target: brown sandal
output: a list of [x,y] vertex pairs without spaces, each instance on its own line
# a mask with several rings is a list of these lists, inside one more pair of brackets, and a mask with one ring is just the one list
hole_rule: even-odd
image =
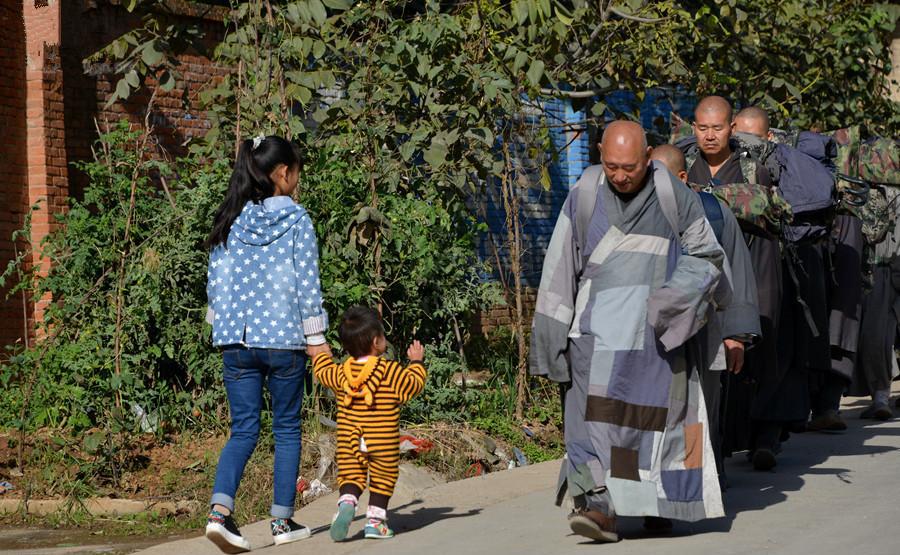
[[[605,527],[601,526],[597,521],[586,515],[585,511],[574,511],[568,518],[570,527],[573,533],[599,542],[610,543],[614,543],[619,541],[619,537],[615,530],[615,517],[607,517],[610,523]],[[611,526],[612,530],[607,529]]]

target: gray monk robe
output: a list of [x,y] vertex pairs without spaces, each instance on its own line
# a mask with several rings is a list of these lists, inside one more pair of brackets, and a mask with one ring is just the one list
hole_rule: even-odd
[[724,515],[708,429],[708,422],[695,357],[689,357],[685,343],[703,327],[720,274],[724,257],[696,195],[683,185],[673,187],[677,208],[678,240],[661,207],[656,191],[661,172],[675,180],[661,165],[653,164],[645,188],[629,198],[618,196],[603,180],[585,234],[576,229],[581,181],[572,189],[560,213],[544,263],[533,326],[531,357],[531,373],[572,384],[565,398],[565,435],[567,454],[563,470],[564,485],[575,498],[584,497],[587,507],[625,516],[660,516],[690,521]]
[[729,207],[720,202],[723,218],[723,223],[720,242],[731,270],[730,274],[732,295],[730,301],[721,306],[706,328],[699,335],[704,338],[707,346],[700,366],[703,370],[700,374],[704,397],[709,415],[711,439],[716,456],[719,473],[723,470],[721,447],[724,433],[721,420],[722,380],[722,372],[726,370],[726,357],[723,340],[731,339],[743,342],[746,348],[751,347],[761,336],[761,331],[755,275],[753,270],[751,256],[738,223]]

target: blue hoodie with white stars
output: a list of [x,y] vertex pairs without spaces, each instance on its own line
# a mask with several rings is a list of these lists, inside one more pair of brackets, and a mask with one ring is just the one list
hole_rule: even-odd
[[266,198],[261,205],[249,201],[231,226],[226,245],[218,245],[210,252],[207,291],[213,334],[213,344],[217,346],[238,345],[249,347],[277,349],[302,349],[308,345],[317,345],[325,342],[324,333],[328,325],[328,316],[323,308],[319,276],[317,243],[312,223],[305,209],[285,195]]

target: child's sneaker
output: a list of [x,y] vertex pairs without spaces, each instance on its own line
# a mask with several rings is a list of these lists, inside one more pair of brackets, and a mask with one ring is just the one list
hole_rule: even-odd
[[250,543],[242,536],[235,523],[231,515],[224,515],[218,511],[213,510],[209,512],[205,533],[206,537],[216,545],[219,549],[225,553],[232,554],[247,552],[251,550]]
[[330,530],[330,535],[332,540],[337,542],[345,540],[348,534],[350,524],[355,516],[356,509],[356,505],[350,502],[342,502],[338,504],[338,509],[333,518]]
[[275,546],[278,545],[289,543],[310,537],[311,533],[309,528],[295,522],[291,519],[277,518],[271,520],[271,529]]
[[394,537],[394,532],[387,526],[385,521],[369,519],[365,528],[365,538],[370,539],[388,539]]

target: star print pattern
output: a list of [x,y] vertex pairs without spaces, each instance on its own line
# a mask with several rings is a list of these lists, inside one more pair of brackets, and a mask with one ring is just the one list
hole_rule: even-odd
[[329,322],[323,308],[319,275],[317,242],[311,220],[305,210],[287,197],[271,197],[261,205],[249,201],[231,227],[226,247],[217,245],[210,254],[207,289],[209,305],[213,313],[213,345],[242,344],[249,347],[298,349],[306,346],[306,337],[323,334]]

